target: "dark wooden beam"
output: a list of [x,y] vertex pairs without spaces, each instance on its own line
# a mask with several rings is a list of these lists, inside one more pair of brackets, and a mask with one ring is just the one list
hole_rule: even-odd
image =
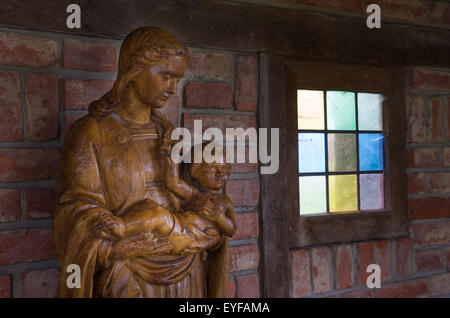
[[[263,297],[290,297],[290,280],[289,235],[288,229],[289,225],[289,200],[285,197],[288,192],[287,176],[289,173],[286,155],[280,154],[279,170],[276,174],[260,174],[260,209],[261,213],[260,220],[261,227],[260,242],[261,264]],[[287,131],[285,127],[287,113],[283,111],[285,102],[283,93],[285,88],[284,58],[272,55],[260,54],[260,107],[258,111],[258,127],[263,128],[275,128],[279,128],[279,145],[270,144],[271,137],[268,138],[268,149],[278,146],[280,150],[286,150],[285,138]]]
[[291,9],[270,7],[215,0],[130,0],[126,1],[112,0],[76,0],[82,11],[82,28],[78,30],[70,30],[66,28],[66,6],[73,1],[69,0],[44,1],[40,0],[17,1],[13,0],[0,0],[0,25],[12,27],[121,39],[134,28],[145,25],[157,25],[172,31],[188,46],[258,52],[282,55],[307,60],[351,63],[406,66],[411,65],[450,66],[450,30],[382,22],[382,29],[367,29],[365,19],[348,17],[335,17],[323,14]]

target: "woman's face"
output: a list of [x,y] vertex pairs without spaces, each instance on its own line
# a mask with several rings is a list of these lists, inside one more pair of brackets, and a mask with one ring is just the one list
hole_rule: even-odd
[[184,74],[186,62],[184,58],[180,56],[172,56],[163,63],[146,68],[138,75],[134,81],[135,82],[140,101],[151,107],[162,108],[171,95],[176,93],[176,88],[178,82]]

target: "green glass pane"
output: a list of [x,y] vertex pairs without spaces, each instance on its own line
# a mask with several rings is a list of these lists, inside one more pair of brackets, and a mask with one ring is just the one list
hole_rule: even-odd
[[385,208],[384,195],[384,178],[383,174],[360,174],[360,198],[361,210],[377,210]]
[[351,92],[339,91],[326,91],[327,107],[327,128],[331,130],[356,130],[355,104],[355,93]]
[[305,90],[298,90],[297,93],[298,125],[298,129],[308,129],[323,130],[325,125],[324,116],[324,95],[323,91]]
[[384,98],[384,96],[380,94],[364,93],[357,93],[358,103],[358,124],[359,130],[377,130],[381,131],[383,129],[382,116],[382,105]]
[[328,167],[329,171],[356,171],[356,136],[353,134],[328,134]]
[[325,176],[307,176],[305,177],[299,177],[299,186],[300,208],[300,214],[302,215],[316,213],[322,213],[326,212],[326,185]]
[[357,175],[333,175],[329,177],[329,198],[330,212],[346,212],[355,211],[358,209],[357,194]]

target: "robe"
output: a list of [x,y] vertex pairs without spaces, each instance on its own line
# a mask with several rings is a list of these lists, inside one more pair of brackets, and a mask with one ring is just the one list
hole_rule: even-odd
[[[109,257],[114,242],[100,238],[92,230],[100,213],[106,210],[118,216],[124,214],[127,208],[147,197],[146,184],[145,165],[152,164],[143,154],[142,140],[138,141],[133,138],[133,129],[128,128],[117,114],[112,113],[98,118],[90,114],[73,124],[66,137],[62,152],[57,190],[56,212],[53,227],[56,246],[61,269],[58,290],[59,297],[226,297],[228,286],[228,242],[225,237],[217,249],[189,255],[164,255],[148,257],[133,257],[123,260],[113,260]],[[81,288],[69,288],[66,282],[68,275],[66,269],[69,264],[77,264],[81,270]],[[165,198],[170,196],[166,189],[162,187],[160,205],[172,210],[177,215]]]

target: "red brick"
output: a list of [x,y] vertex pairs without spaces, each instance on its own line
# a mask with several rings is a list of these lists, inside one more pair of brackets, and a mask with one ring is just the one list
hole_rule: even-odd
[[30,229],[28,230],[24,230],[4,231],[0,232],[0,265],[5,265],[23,262],[39,261],[56,257],[56,252],[53,237],[52,229]]
[[450,25],[450,5],[449,3],[433,1],[430,5],[431,5],[430,16],[430,22],[434,24],[449,25]]
[[335,272],[336,280],[336,288],[338,290],[352,287],[353,273],[353,258],[352,247],[349,245],[341,245],[336,248],[335,258],[336,268],[336,274]]
[[105,72],[109,71],[111,72],[116,70],[117,49],[113,44],[88,42],[70,39],[64,40],[63,60],[64,68],[71,69],[77,69],[81,70]]
[[24,298],[55,298],[57,295],[57,290],[59,275],[58,269],[50,269],[46,270],[40,270],[28,271],[21,274],[22,282],[22,294]]
[[[450,167],[450,147],[447,147],[443,148],[443,166],[446,167]],[[450,118],[448,122],[450,123]],[[450,135],[450,132],[449,133]]]
[[379,240],[381,241],[376,241],[375,246],[375,264],[379,264],[381,271],[381,281],[389,280],[392,276],[392,256],[391,241],[387,240]]
[[[249,151],[249,147],[245,146],[235,145],[234,143],[233,147],[234,153],[233,161],[231,164],[232,169],[232,173],[246,173],[257,172],[258,170],[258,163],[250,163]],[[242,151],[244,151],[245,156],[244,161],[244,163],[237,163],[237,153]],[[258,155],[256,152],[256,156]],[[257,162],[257,157],[256,160]]]
[[16,65],[28,67],[47,67],[56,63],[57,59],[57,45],[56,41],[45,38],[35,37],[24,35],[4,32],[0,32],[0,65]]
[[31,189],[24,191],[24,201],[26,214],[27,218],[33,219],[40,218],[45,218],[52,217],[55,207],[55,192],[51,189]]
[[226,83],[216,82],[212,83],[192,82],[187,84],[184,91],[185,95],[185,108],[199,108],[222,109],[232,109],[233,96],[232,89],[230,85]]
[[418,89],[437,90],[450,90],[450,72],[445,72],[425,69],[423,68],[415,68],[411,73],[409,77],[410,81],[410,88]]
[[228,283],[228,297],[231,298],[235,298],[236,296],[236,284],[233,278],[230,277]]
[[258,204],[259,196],[259,187],[257,179],[252,179],[248,180],[246,179],[244,180],[230,180],[226,187],[226,193],[230,198],[233,202],[235,206],[254,206]]
[[408,193],[425,193],[426,191],[426,177],[424,173],[411,173],[413,174],[408,174],[408,184],[407,182]]
[[255,269],[258,267],[259,258],[259,254],[256,245],[245,245],[243,246],[238,246],[230,247],[230,272],[234,272]]
[[21,213],[20,206],[20,195],[19,190],[11,189],[0,189],[0,222],[6,222],[17,221],[20,217]]
[[10,298],[11,296],[11,277],[8,275],[3,275],[1,276],[0,277],[0,298]]
[[317,7],[335,9],[340,11],[357,12],[361,12],[362,2],[361,0],[296,0],[298,4],[307,5],[312,5]]
[[252,112],[256,111],[257,99],[257,62],[255,56],[238,56],[236,59],[236,69],[235,73],[236,79],[235,90],[235,101],[236,107],[238,111],[248,111]]
[[313,293],[317,294],[318,293],[322,293],[330,291],[331,287],[330,268],[328,258],[328,247],[321,247],[319,248],[313,248],[311,254],[313,285]]
[[231,64],[227,57],[223,54],[217,53],[206,53],[192,52],[189,58],[185,76],[188,78],[199,79],[225,80],[229,80],[231,77]]
[[449,193],[450,191],[450,172],[439,172],[435,173],[430,173],[429,178],[430,192],[435,193]]
[[358,284],[366,287],[366,283],[367,277],[371,274],[366,271],[369,264],[374,264],[373,252],[374,244],[370,242],[363,242],[357,244],[357,268]]
[[20,95],[20,79],[18,74],[13,72],[0,72],[0,111],[2,115],[0,118],[0,141],[4,142],[7,141],[20,141],[24,139],[23,130],[23,118]]
[[430,111],[430,124],[428,128],[428,142],[441,142],[445,141],[444,115],[444,111],[443,98],[441,97],[437,97],[430,99],[429,103]]
[[57,177],[59,159],[60,155],[59,149],[48,148],[44,149],[34,148],[4,148],[0,150],[0,182],[15,182],[29,180],[39,180],[53,178]]
[[425,112],[425,100],[424,96],[420,95],[407,95],[406,109],[407,123],[407,142],[426,142],[426,135]]
[[375,289],[375,296],[379,298],[402,298],[425,297],[429,297],[431,292],[428,279],[417,279],[414,280],[386,285],[379,289]]
[[114,82],[109,80],[91,80],[69,79],[65,79],[62,81],[63,101],[63,105],[64,109],[73,110],[87,110],[90,103],[93,101],[98,99],[112,88]]
[[406,277],[412,275],[412,240],[407,237],[403,238],[398,238],[396,245],[397,275],[399,277]]
[[240,298],[258,298],[259,296],[259,289],[258,278],[256,274],[252,274],[250,275],[244,275],[236,277],[237,287],[237,297]]
[[440,274],[432,276],[432,295],[435,296],[445,295],[450,294],[450,273],[442,273],[444,274]]
[[408,162],[408,168],[428,168],[439,167],[441,166],[440,153],[440,149],[436,148],[428,147],[426,148],[416,148],[412,149],[413,155],[412,162]]
[[291,250],[291,270],[292,282],[293,296],[294,298],[309,296],[311,293],[310,268],[310,258],[307,250],[304,249],[300,250]]
[[159,109],[162,114],[176,127],[180,127],[179,118],[179,96],[177,95],[172,95],[164,106],[163,108]]
[[58,81],[55,75],[49,74],[32,74],[30,73],[26,75],[26,98],[27,120],[27,135],[29,140],[38,141],[43,141],[58,138],[58,126],[59,120],[58,109]]
[[228,115],[220,116],[215,115],[195,114],[184,114],[184,127],[188,128],[193,134],[194,120],[202,120],[202,126],[203,130],[211,127],[215,127],[221,129],[223,134],[224,140],[225,138],[226,128],[242,128],[245,130],[250,127],[256,128],[256,122],[255,117],[251,116],[232,116]]
[[339,295],[339,296],[336,297],[343,298],[373,298],[374,296],[373,290],[369,289],[362,289],[364,290],[360,290],[347,293]]
[[427,219],[446,218],[450,218],[450,202],[449,198],[437,197],[430,197],[426,198],[408,199],[408,210],[410,219],[420,220]]
[[66,136],[71,126],[79,119],[87,115],[89,113],[86,111],[81,111],[77,112],[65,112],[64,115],[64,135]]
[[428,223],[418,224],[412,225],[412,232],[415,244],[421,246],[435,245],[449,243],[450,241],[450,222],[446,222]]
[[443,258],[443,251],[438,249],[433,250],[417,250],[415,253],[415,260],[416,268],[417,272],[431,271],[441,269],[444,267]]
[[232,238],[234,240],[242,239],[246,239],[258,237],[258,215],[255,211],[250,213],[237,213],[236,218],[237,230],[235,234]]

